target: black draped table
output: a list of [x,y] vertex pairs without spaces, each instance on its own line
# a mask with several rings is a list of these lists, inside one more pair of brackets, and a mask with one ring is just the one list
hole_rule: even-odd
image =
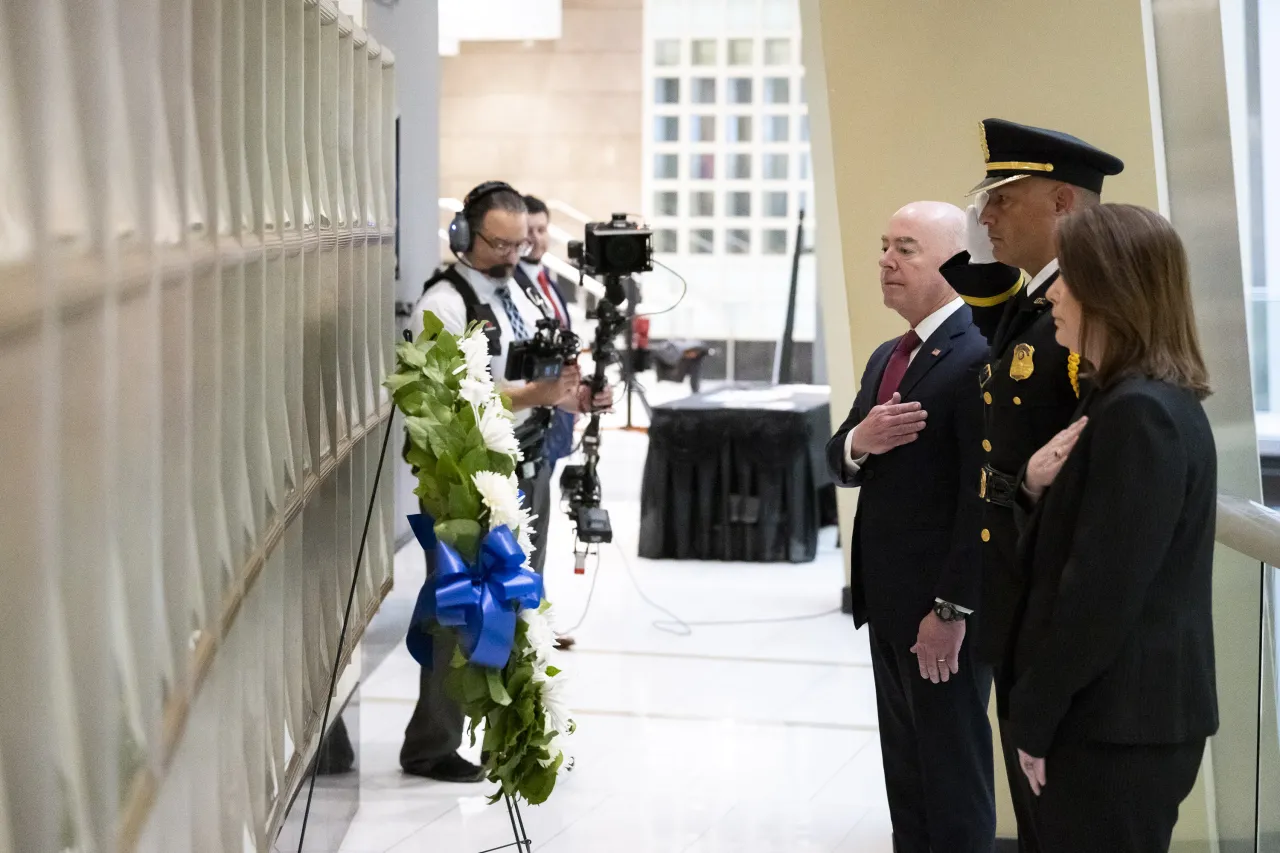
[[765,386],[735,385],[653,407],[642,489],[639,549],[640,557],[771,562],[806,562],[815,559],[819,527],[836,523],[834,487],[826,470],[824,447],[830,435],[829,390],[826,386]]

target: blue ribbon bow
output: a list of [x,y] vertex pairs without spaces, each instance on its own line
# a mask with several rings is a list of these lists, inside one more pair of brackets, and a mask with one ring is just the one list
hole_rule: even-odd
[[462,650],[472,664],[501,669],[508,662],[514,641],[517,607],[538,608],[543,594],[542,578],[523,566],[525,556],[510,528],[504,525],[489,532],[481,542],[479,558],[474,566],[469,565],[451,546],[438,540],[434,532],[434,519],[424,513],[407,517],[415,536],[429,556],[434,554],[434,563],[419,594],[411,620],[406,644],[411,654],[421,666],[432,668],[432,643],[428,628],[432,621],[458,629]]

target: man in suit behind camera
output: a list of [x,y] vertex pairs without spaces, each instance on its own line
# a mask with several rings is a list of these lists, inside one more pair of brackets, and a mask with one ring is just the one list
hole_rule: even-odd
[[995,823],[992,743],[987,713],[991,669],[975,661],[965,640],[968,618],[975,618],[980,586],[980,545],[971,534],[981,509],[975,486],[981,465],[982,415],[976,389],[977,371],[988,348],[967,307],[942,277],[938,268],[964,245],[965,214],[953,205],[921,201],[902,208],[891,219],[881,247],[880,282],[884,302],[911,325],[907,333],[880,346],[868,361],[852,411],[826,447],[829,465],[838,485],[861,488],[852,541],[852,590],[856,624],[869,626],[883,760],[896,852],[990,853],[994,843]]

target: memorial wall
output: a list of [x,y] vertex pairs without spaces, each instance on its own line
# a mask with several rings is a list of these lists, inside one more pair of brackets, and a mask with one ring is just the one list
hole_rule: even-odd
[[[339,635],[391,407],[378,382],[394,362],[395,158],[394,57],[325,0],[10,0],[0,10],[0,556],[0,853],[267,850],[316,747],[336,656],[350,662],[364,626],[391,586],[393,489],[378,489],[344,648]],[[342,704],[359,670],[344,663],[334,703]],[[387,487],[398,441],[381,471]]]

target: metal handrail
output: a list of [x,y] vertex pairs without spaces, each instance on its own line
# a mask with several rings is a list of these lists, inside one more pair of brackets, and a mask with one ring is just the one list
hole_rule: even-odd
[[1241,554],[1271,566],[1280,567],[1280,513],[1255,501],[1219,493],[1217,500],[1217,518],[1216,541]]

